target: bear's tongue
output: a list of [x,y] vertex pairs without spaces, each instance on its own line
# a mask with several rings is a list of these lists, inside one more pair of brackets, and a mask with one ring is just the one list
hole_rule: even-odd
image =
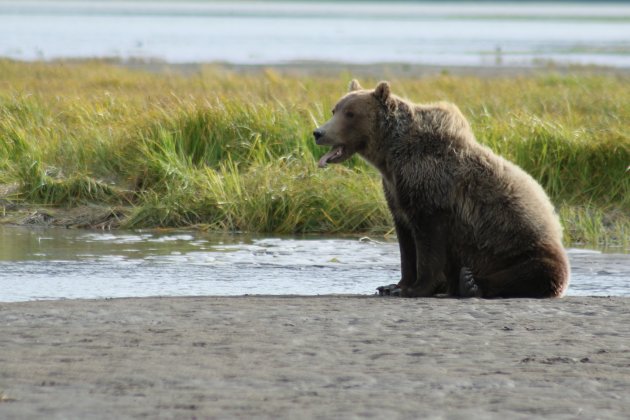
[[331,150],[321,157],[317,165],[321,168],[325,167],[329,162],[330,161],[342,155],[343,153],[343,146],[336,146],[338,147],[333,147]]

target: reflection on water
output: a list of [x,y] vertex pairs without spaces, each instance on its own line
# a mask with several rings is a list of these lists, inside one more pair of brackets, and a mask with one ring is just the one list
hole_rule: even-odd
[[[75,230],[23,228],[0,226],[0,301],[18,301],[44,299],[193,295],[288,294],[314,295],[335,293],[372,294],[378,285],[397,282],[399,274],[398,245],[394,242],[383,242],[354,238],[295,237],[271,238],[237,235],[208,234],[200,232],[127,232],[105,233]],[[569,250],[573,275],[568,295],[630,296],[630,254],[577,250]]]

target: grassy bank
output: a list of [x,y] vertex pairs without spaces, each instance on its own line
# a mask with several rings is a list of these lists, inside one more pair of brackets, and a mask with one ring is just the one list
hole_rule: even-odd
[[[343,94],[350,75],[326,76],[289,76],[270,71],[242,75],[211,66],[185,76],[167,72],[157,74],[130,70],[101,63],[28,64],[0,60],[0,216],[35,206],[52,209],[100,208],[101,226],[143,227],[196,225],[211,229],[286,233],[293,232],[388,232],[392,225],[381,193],[378,173],[358,159],[322,170],[316,168],[317,158],[324,152],[311,139],[312,127],[328,118],[333,103]],[[437,76],[422,78],[390,78],[394,92],[419,102],[447,100],[457,103],[470,121],[479,140],[523,167],[542,183],[557,207],[565,226],[567,243],[603,244],[630,240],[630,136],[630,76],[545,74],[536,76],[492,78]],[[377,80],[361,80],[368,87]]]

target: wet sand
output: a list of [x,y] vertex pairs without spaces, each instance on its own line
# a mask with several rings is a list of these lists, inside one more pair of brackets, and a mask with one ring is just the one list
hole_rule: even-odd
[[625,418],[630,410],[630,298],[571,298],[556,300],[401,299],[364,296],[330,296],[312,297],[246,296],[240,297],[147,298],[0,303],[0,419],[48,418],[329,418],[373,417],[378,418]]

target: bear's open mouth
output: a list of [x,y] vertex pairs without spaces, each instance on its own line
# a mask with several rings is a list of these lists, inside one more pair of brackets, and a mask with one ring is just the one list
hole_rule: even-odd
[[344,157],[344,146],[334,146],[331,150],[321,157],[317,165],[321,168],[325,167],[329,163],[335,163],[335,161],[338,161]]

